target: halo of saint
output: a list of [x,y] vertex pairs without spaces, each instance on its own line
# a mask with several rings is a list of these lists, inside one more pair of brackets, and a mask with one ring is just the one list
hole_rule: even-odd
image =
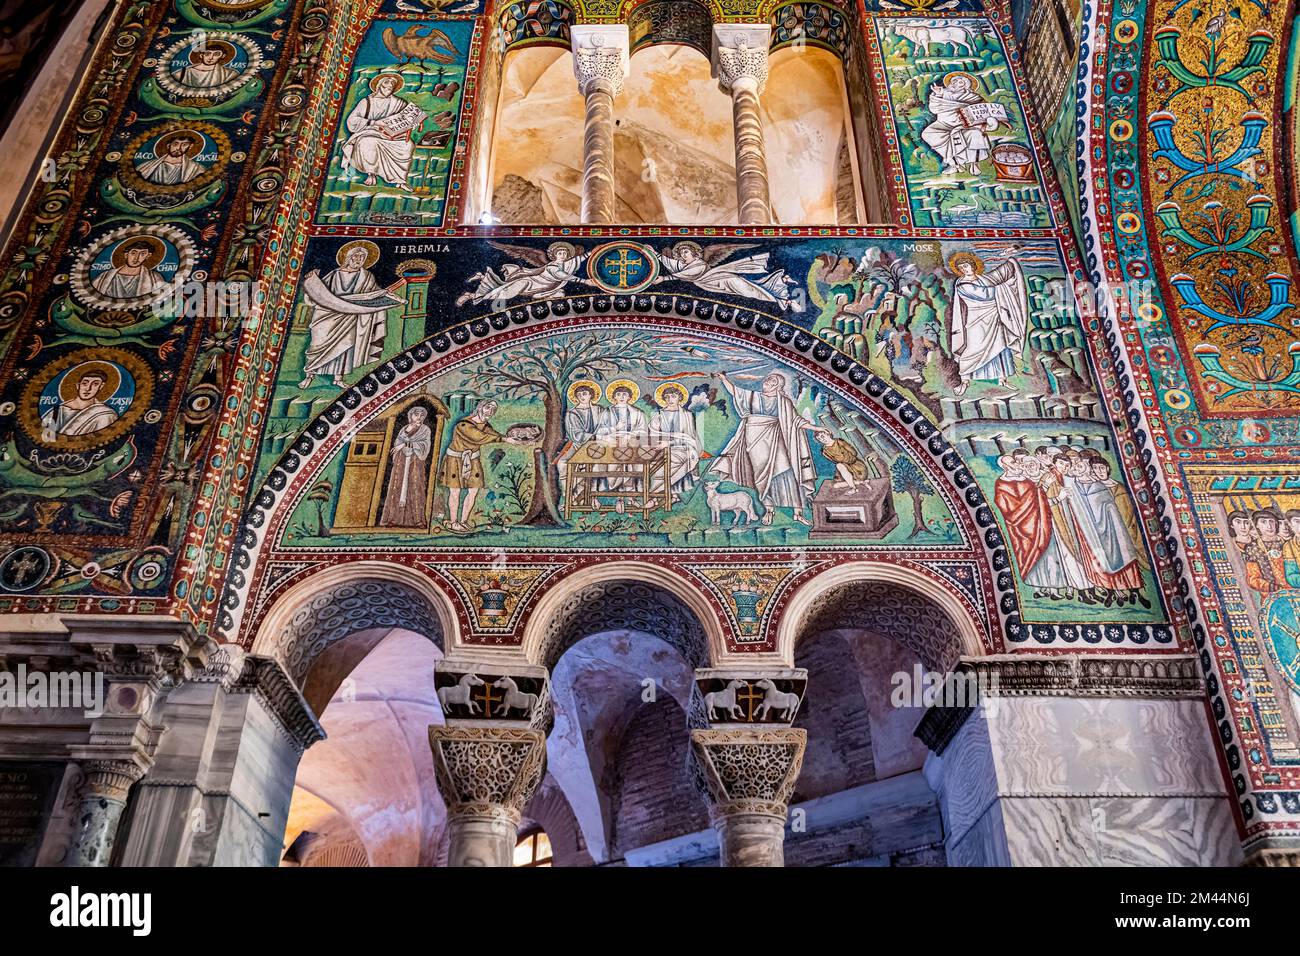
[[323,275],[313,269],[303,282],[303,299],[311,308],[308,339],[300,388],[312,387],[318,376],[336,387],[344,386],[344,377],[351,374],[359,367],[380,360],[387,331],[387,311],[406,302],[394,292],[400,288],[400,281],[386,288],[382,287],[371,271],[381,258],[378,246],[369,240],[359,239],[342,244],[335,257],[337,268]]
[[234,33],[203,32],[184,36],[165,50],[159,60],[154,74],[159,86],[174,96],[207,100],[227,99],[260,68],[263,58],[259,45],[248,37]]
[[155,225],[146,227],[123,227],[104,234],[79,255],[72,268],[71,283],[74,295],[86,305],[105,310],[142,308],[153,304],[176,283],[184,282],[191,272],[195,256],[194,244],[182,230],[174,226]]
[[137,192],[190,194],[209,185],[221,175],[230,152],[230,141],[221,131],[209,124],[195,122],[184,125],[169,124],[147,130],[131,142],[124,151],[121,167],[123,182]]
[[640,387],[636,382],[630,379],[622,378],[611,381],[605,390],[606,398],[611,402],[617,402],[616,396],[620,390],[625,390],[630,393],[625,402],[630,406],[640,398]]
[[19,406],[19,418],[25,432],[45,445],[67,451],[77,451],[99,446],[119,436],[132,426],[148,406],[152,396],[152,374],[142,359],[123,349],[80,349],[53,362],[37,373],[25,387]]

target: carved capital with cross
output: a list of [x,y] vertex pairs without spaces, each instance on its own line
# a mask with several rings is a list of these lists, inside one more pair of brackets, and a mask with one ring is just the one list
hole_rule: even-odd
[[458,658],[439,661],[435,664],[435,692],[447,724],[461,725],[529,727],[545,729],[551,720],[548,673],[544,667],[511,661],[497,661]]
[[694,684],[689,717],[691,726],[700,728],[745,725],[791,726],[803,702],[807,686],[807,670],[800,668],[732,668],[698,668],[694,674]]

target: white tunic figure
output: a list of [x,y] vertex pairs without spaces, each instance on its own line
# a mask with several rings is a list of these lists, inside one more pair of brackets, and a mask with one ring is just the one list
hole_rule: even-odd
[[378,258],[378,249],[365,240],[347,244],[341,249],[337,258],[339,267],[322,278],[313,270],[305,283],[305,296],[313,310],[309,324],[310,336],[301,388],[309,388],[315,375],[330,376],[334,385],[343,387],[343,378],[358,367],[379,360],[386,332],[386,311],[403,300],[385,294],[368,268]]
[[209,41],[205,46],[192,48],[188,57],[189,65],[172,75],[180,84],[195,89],[215,89],[237,79],[241,73],[225,65],[235,57],[236,51],[232,45],[221,41]]
[[161,246],[150,239],[133,239],[125,241],[114,250],[112,257],[113,266],[96,276],[91,283],[94,289],[109,298],[126,300],[155,294],[168,285],[164,277],[153,268],[162,258]]
[[147,181],[160,185],[180,185],[191,181],[206,172],[208,168],[190,158],[202,149],[203,139],[186,131],[179,131],[161,136],[154,148],[155,158],[138,166],[138,174]]
[[[612,402],[610,406],[601,410],[597,427],[597,440],[619,448],[640,447],[648,445],[649,433],[647,415],[633,404],[639,395],[639,387],[631,380],[621,379],[613,382],[607,387],[607,398]],[[600,480],[601,490],[612,493],[636,493],[644,488],[641,480],[634,478],[612,478]],[[616,500],[616,511],[624,512],[624,501],[621,497]]]
[[1017,372],[1017,361],[1024,347],[1028,324],[1028,300],[1023,272],[1016,259],[1008,259],[988,271],[980,258],[970,253],[956,253],[949,261],[950,268],[957,276],[953,290],[953,308],[951,320],[951,351],[958,363],[961,383],[955,390],[956,395],[963,395],[970,382],[977,380],[992,380],[1015,390],[1007,380]]
[[633,405],[639,391],[634,384],[623,380],[617,380],[609,386],[608,396],[613,405],[601,410],[597,427],[597,437],[601,440],[616,446],[645,445],[648,440],[648,422],[645,413]]
[[[101,400],[110,377],[109,373],[98,364],[92,364],[87,368],[69,373],[66,385],[71,387],[74,393],[71,397],[66,397],[42,417],[43,439],[51,441],[60,436],[72,437],[90,434],[112,425],[119,417],[116,411]],[[60,387],[61,396],[66,393]]]
[[566,443],[557,460],[557,468],[563,500],[567,500],[569,485],[568,466],[570,461],[579,450],[596,439],[603,411],[595,403],[603,392],[598,384],[591,380],[581,380],[571,385],[568,394],[570,404],[565,414],[564,427]]
[[695,474],[702,452],[693,414],[683,407],[687,394],[682,385],[666,384],[655,394],[661,409],[650,417],[649,432],[651,445],[668,446],[671,469],[670,481],[674,501],[693,487]]
[[562,296],[568,284],[575,281],[581,281],[579,273],[588,256],[568,242],[554,242],[544,251],[532,247],[490,242],[489,245],[517,256],[528,264],[506,263],[499,272],[491,268],[471,276],[469,280],[478,282],[477,289],[462,294],[457,300],[457,305],[480,304],[484,302],[505,303],[515,298],[550,299]]
[[951,73],[944,80],[931,85],[927,105],[934,118],[922,131],[921,138],[940,155],[944,174],[956,173],[963,169],[977,175],[979,162],[987,158],[992,148],[987,134],[1000,126],[1000,121],[992,115],[976,126],[968,123],[962,111],[967,107],[985,102],[975,88],[975,80],[963,73]]
[[816,427],[799,415],[793,401],[786,395],[786,379],[780,372],[772,372],[764,378],[761,391],[744,389],[733,384],[725,372],[719,376],[732,397],[735,410],[742,417],[737,431],[711,467],[715,473],[740,485],[756,489],[765,508],[761,522],[770,526],[775,508],[792,508],[794,520],[809,524],[805,511],[814,490],[816,475],[807,433]]
[[[755,254],[729,262],[721,261],[735,252],[755,247],[751,244],[717,244],[706,247],[691,241],[678,242],[667,254],[659,256],[666,275],[655,281],[663,281],[669,278],[687,282],[703,290],[777,303],[783,311],[803,312],[803,305],[793,295],[795,284],[782,269],[768,270],[768,253]],[[747,276],[758,276],[756,280]]]
[[397,133],[388,132],[383,121],[396,116],[413,104],[396,94],[403,86],[404,80],[398,74],[386,73],[373,78],[370,85],[372,92],[360,101],[349,114],[344,126],[350,135],[343,145],[343,170],[355,169],[365,174],[364,185],[375,185],[379,177],[403,191],[410,191],[408,179],[415,146],[408,126]]

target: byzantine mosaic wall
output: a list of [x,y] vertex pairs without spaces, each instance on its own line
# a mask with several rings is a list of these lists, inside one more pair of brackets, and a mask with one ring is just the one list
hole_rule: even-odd
[[[353,551],[683,551],[712,555],[762,548],[957,557],[959,589],[980,615],[999,617],[995,640],[1135,646],[1173,641],[1141,528],[1144,498],[1125,487],[1126,462],[1088,353],[1085,322],[1071,294],[1073,253],[1057,185],[1028,126],[1011,30],[994,14],[959,11],[948,19],[874,11],[863,34],[897,188],[894,229],[792,230],[785,240],[684,229],[619,242],[593,235],[469,235],[457,228],[488,35],[502,44],[560,42],[575,12],[555,3],[499,12],[387,3],[329,23],[312,7],[250,3],[201,6],[135,5],[121,10],[118,46],[150,55],[114,56],[93,143],[64,156],[66,181],[28,212],[33,248],[20,250],[9,278],[13,375],[6,489],[11,547],[2,565],[14,609],[178,610],[211,625],[230,554],[245,562],[225,600],[241,605],[268,545],[299,570]],[[374,375],[458,323],[560,317],[586,303],[594,331],[461,358],[425,382],[419,399]],[[384,397],[327,461],[317,459],[273,540],[241,525],[243,494],[273,494],[305,433],[362,387]],[[628,309],[682,319],[754,323],[790,353],[726,342],[679,321],[622,342],[593,320]],[[741,425],[765,401],[790,417],[780,450],[797,463],[794,487],[769,487]],[[168,310],[153,307],[159,291],[260,279],[248,315],[198,316],[179,292]],[[803,33],[842,53],[846,11],[804,3],[772,9],[779,43]],[[651,463],[591,461],[569,419],[584,418],[601,440],[654,440],[668,449]],[[877,394],[862,396],[791,363],[809,344],[822,367],[851,367]],[[1106,518],[1108,539],[1084,540],[1093,523],[1068,512],[1065,489]],[[947,455],[976,481],[979,502],[954,487]],[[988,547],[1014,571],[1009,588],[989,565]],[[543,372],[542,380],[510,377],[526,361]],[[97,183],[90,197],[70,187],[76,176]],[[305,60],[331,67],[308,78]],[[455,473],[456,452],[474,461]]]
[[1079,108],[1090,172],[1082,180],[1081,211],[1086,271],[1095,282],[1108,285],[1119,304],[1104,321],[1105,337],[1133,411],[1134,435],[1159,493],[1165,546],[1175,558],[1179,592],[1188,597],[1191,639],[1201,659],[1247,845],[1294,835],[1300,820],[1300,775],[1297,771],[1297,653],[1293,616],[1295,574],[1288,570],[1296,532],[1292,491],[1297,461],[1296,360],[1294,190],[1289,188],[1295,145],[1289,109],[1294,81],[1291,4],[1184,1],[1084,5]]
[[[506,643],[535,598],[565,572],[619,555],[646,555],[700,583],[728,623],[734,647],[763,649],[771,619],[795,585],[854,556],[901,564],[947,588],[987,625],[989,650],[1161,650],[1203,644],[1230,767],[1242,784],[1244,828],[1291,813],[1296,709],[1286,607],[1289,498],[1212,485],[1196,500],[1188,469],[1272,468],[1279,481],[1293,455],[1289,288],[1294,267],[1274,116],[1261,111],[1288,82],[1279,8],[1050,4],[1050,15],[993,4],[872,1],[865,10],[807,2],[707,8],[711,18],[771,21],[778,44],[803,36],[838,55],[858,43],[888,182],[887,224],[863,227],[480,227],[463,223],[497,93],[492,71],[519,45],[565,44],[570,23],[627,16],[618,5],[387,0],[334,10],[303,0],[124,2],[55,152],[60,176],[32,198],[0,278],[5,394],[0,397],[0,610],[176,613],[225,638],[248,641],[275,598],[324,567],[376,556],[421,570],[450,596],[472,641]],[[1155,281],[1136,309],[1098,310],[1077,282]],[[1250,514],[1253,548],[1209,552],[1215,527],[1227,542],[1235,511]],[[640,17],[691,42],[695,9]],[[219,280],[236,299],[253,280],[246,308],[185,298]],[[1077,43],[1087,79],[1069,82]],[[1077,129],[1091,136],[1079,175]],[[793,466],[772,480],[772,455]],[[759,438],[750,418],[777,422]]]

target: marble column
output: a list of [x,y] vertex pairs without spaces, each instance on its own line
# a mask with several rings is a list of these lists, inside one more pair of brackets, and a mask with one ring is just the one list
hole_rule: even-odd
[[690,733],[696,764],[703,776],[710,801],[710,820],[718,833],[722,866],[783,867],[784,834],[789,801],[797,781],[806,745],[806,730],[787,728],[736,727],[725,729],[695,729]]
[[225,644],[214,651],[204,669],[171,691],[159,717],[163,728],[149,773],[135,787],[130,825],[123,830],[118,861],[123,866],[276,866],[284,851],[283,839],[298,763],[305,749],[325,737],[322,727],[282,666],[273,659],[245,654],[237,645]]
[[584,24],[571,27],[571,39],[576,77],[585,102],[581,220],[585,224],[607,224],[615,221],[614,98],[620,93],[629,70],[628,31],[626,25]]
[[87,867],[103,867],[109,864],[116,835],[130,789],[145,774],[146,766],[139,761],[126,759],[105,759],[83,761],[84,783],[75,825],[74,838],[64,862],[66,866]]
[[768,76],[768,51],[771,29],[767,24],[715,24],[713,36],[712,74],[718,78],[721,88],[731,94],[733,113],[738,220],[741,225],[766,225],[772,222],[767,166],[759,100]]
[[1206,712],[1199,663],[1194,657],[1178,655],[1073,655],[1050,657],[1020,653],[962,660],[960,668],[967,689],[961,696],[927,710],[915,733],[931,750],[923,769],[943,813],[947,862],[951,866],[1234,866],[1242,863],[1242,850]]
[[545,735],[538,729],[513,727],[449,725],[429,727],[438,787],[447,805],[450,844],[448,866],[510,867],[523,807],[540,782],[545,772]]

